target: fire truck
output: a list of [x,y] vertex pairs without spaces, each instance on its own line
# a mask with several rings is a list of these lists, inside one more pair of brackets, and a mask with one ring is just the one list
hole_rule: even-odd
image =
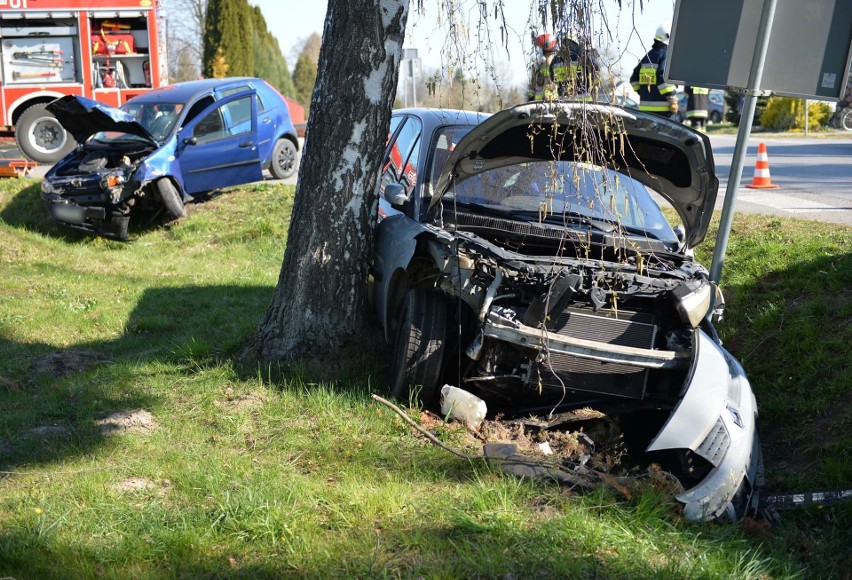
[[0,100],[1,130],[9,134],[14,131],[19,148],[30,159],[44,163],[53,163],[77,146],[73,139],[45,108],[48,103],[65,95],[81,95],[118,108],[129,98],[167,83],[166,34],[165,11],[161,6],[162,0],[0,0]]

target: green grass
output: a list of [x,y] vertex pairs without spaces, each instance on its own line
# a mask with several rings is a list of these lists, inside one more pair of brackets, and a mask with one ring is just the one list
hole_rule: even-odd
[[[477,462],[462,461],[414,437],[397,416],[372,402],[370,392],[386,393],[380,361],[365,361],[363,374],[335,384],[315,383],[299,369],[247,368],[236,357],[272,299],[284,247],[294,188],[264,184],[229,190],[193,208],[189,218],[167,227],[157,221],[133,227],[134,242],[123,245],[61,229],[46,221],[34,180],[0,181],[0,543],[0,575],[19,578],[238,577],[535,577],[784,578],[839,577],[849,570],[850,506],[785,514],[781,526],[689,525],[680,520],[669,493],[649,485],[628,500],[606,488],[584,496],[547,483],[520,482]],[[851,230],[806,222],[739,216],[735,221],[725,273],[729,318],[720,328],[727,346],[744,361],[761,407],[771,485],[776,489],[832,487],[852,481],[849,459],[850,266]],[[104,432],[95,422],[114,412],[148,411],[155,424],[124,431]],[[710,247],[699,255],[709,263]]]

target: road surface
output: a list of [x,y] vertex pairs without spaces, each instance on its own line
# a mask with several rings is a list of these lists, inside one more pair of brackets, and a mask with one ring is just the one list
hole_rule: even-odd
[[[762,137],[758,134],[750,137],[734,211],[768,214],[821,221],[852,226],[852,134],[835,135],[829,138],[781,137]],[[721,210],[726,190],[737,135],[712,135],[711,139],[720,187],[716,208]],[[778,189],[750,189],[745,186],[752,183],[759,142],[766,143],[772,185],[778,185]]]

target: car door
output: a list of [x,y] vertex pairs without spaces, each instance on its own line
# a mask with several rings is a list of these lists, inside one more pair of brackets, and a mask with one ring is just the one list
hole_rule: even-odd
[[258,142],[258,123],[255,90],[246,90],[226,97],[214,103],[184,126],[179,132],[177,156],[185,192],[190,194],[262,180],[262,173]]

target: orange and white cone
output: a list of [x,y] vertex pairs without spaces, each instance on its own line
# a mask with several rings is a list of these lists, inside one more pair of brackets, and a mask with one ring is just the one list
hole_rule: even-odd
[[758,152],[752,183],[745,187],[756,189],[774,189],[779,187],[771,183],[771,179],[769,167],[768,153],[764,142],[759,143]]

